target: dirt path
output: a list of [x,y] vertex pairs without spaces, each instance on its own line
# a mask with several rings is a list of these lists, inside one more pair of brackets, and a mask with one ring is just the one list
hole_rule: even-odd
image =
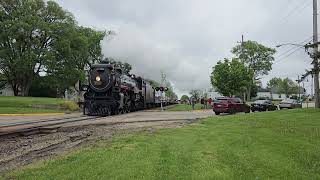
[[93,144],[100,140],[110,140],[115,135],[119,133],[131,133],[145,130],[151,133],[155,132],[158,128],[177,128],[194,122],[198,119],[207,117],[211,115],[211,112],[181,112],[177,113],[171,112],[138,112],[125,115],[100,119],[96,121],[89,122],[73,123],[67,124],[63,127],[59,127],[56,132],[52,132],[49,134],[37,134],[28,136],[10,137],[0,137],[0,173],[2,173],[29,164],[36,161],[46,159],[70,152],[78,148]]

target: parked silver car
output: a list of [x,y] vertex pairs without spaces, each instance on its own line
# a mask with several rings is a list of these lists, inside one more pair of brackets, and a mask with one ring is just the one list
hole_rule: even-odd
[[287,99],[283,100],[279,105],[280,110],[281,109],[286,109],[284,108],[289,109],[302,108],[302,103],[300,101],[292,99]]

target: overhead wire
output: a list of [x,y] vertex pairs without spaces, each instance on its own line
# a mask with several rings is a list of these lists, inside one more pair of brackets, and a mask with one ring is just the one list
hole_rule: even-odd
[[[280,58],[278,59],[274,62],[274,65],[278,64],[280,62],[289,57],[300,50],[302,48],[300,47],[295,47],[291,48],[285,52],[276,57],[276,58]],[[311,40],[313,36],[310,37],[303,41],[298,44],[306,44],[311,41]]]
[[298,13],[302,11],[306,8],[310,6],[312,3],[312,1],[304,1],[301,3],[297,4],[297,6],[295,6],[295,8],[290,11],[289,12],[286,16],[284,16],[280,22],[283,22],[283,24],[287,23],[289,19],[289,17],[290,17],[294,14]]
[[[311,5],[312,3],[312,1],[303,1],[299,3],[298,3],[287,15],[282,18],[282,21],[284,21],[284,23],[288,22],[289,17],[298,12],[298,13],[300,12]],[[294,47],[289,49],[283,53],[277,56],[277,58],[281,58],[273,63],[276,64],[280,62],[290,56],[297,52],[301,48]],[[300,44],[305,44],[312,39],[313,35],[305,40],[299,43]]]
[[[307,1],[303,0],[303,1],[298,2],[298,4],[295,3],[296,1],[293,3],[297,5],[292,9],[290,8],[288,13],[285,14],[278,22],[279,24],[277,25],[284,25],[289,22],[289,18],[293,15],[296,14],[301,14],[302,11],[312,5],[312,1]],[[273,65],[276,65],[289,57],[294,54],[298,52],[301,48],[302,47],[291,47],[291,48],[280,54],[275,57],[276,60],[274,61]],[[312,36],[300,42],[301,41],[298,41],[291,44],[306,44],[310,42],[312,40],[313,36]],[[291,73],[286,75],[289,76],[287,77],[294,75]],[[290,0],[288,0],[287,3],[288,5],[290,2]],[[293,2],[292,0],[291,2]]]
[[[302,41],[297,41],[290,43],[293,44],[302,44],[300,45],[305,44],[306,44],[314,37],[312,36]],[[290,52],[294,49],[296,49],[296,47],[292,47],[283,53],[279,55],[277,55],[277,58],[281,58],[280,57],[285,55]]]

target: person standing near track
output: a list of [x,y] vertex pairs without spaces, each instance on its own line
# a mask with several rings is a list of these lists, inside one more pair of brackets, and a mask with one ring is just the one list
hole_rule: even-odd
[[208,108],[207,103],[208,105],[208,99],[206,98],[204,98],[204,106],[206,110]]
[[201,109],[204,109],[205,108],[204,99],[202,96],[200,100],[201,105]]
[[192,96],[190,101],[193,111],[195,108],[195,101],[196,101],[194,97]]
[[212,106],[212,98],[209,98],[208,101],[209,106]]

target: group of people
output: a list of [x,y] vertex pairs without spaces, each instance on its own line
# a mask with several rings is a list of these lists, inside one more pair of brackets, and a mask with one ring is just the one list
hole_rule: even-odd
[[[201,109],[207,109],[209,104],[210,107],[212,104],[212,100],[213,102],[212,98],[206,99],[208,98],[201,97],[200,99]],[[191,104],[193,111],[195,108],[195,104],[196,104],[198,100],[196,98],[192,97],[190,99],[190,106]]]

